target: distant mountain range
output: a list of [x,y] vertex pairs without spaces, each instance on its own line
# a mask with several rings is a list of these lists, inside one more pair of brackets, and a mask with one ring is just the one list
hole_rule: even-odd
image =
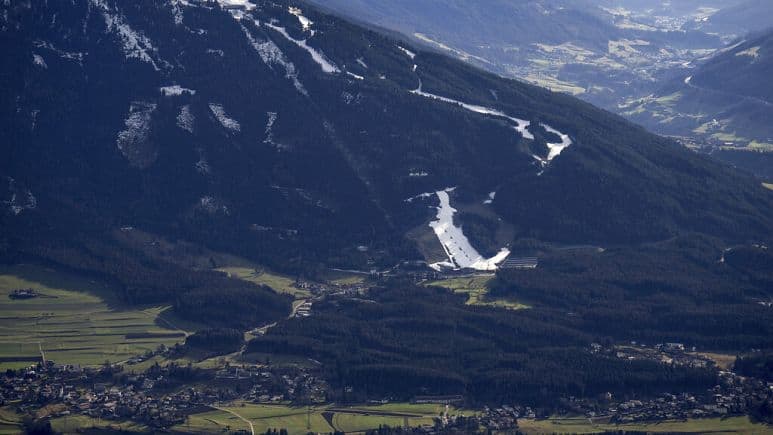
[[[773,66],[773,30],[759,35],[753,36],[724,50],[701,65],[684,78],[674,80],[654,94],[639,100],[634,100],[623,107],[627,116],[655,131],[663,133],[684,136],[696,136],[710,143],[710,149],[716,156],[748,169],[767,180],[773,179],[773,161],[768,153],[773,152],[773,125],[770,121],[773,117],[773,85],[769,79]],[[741,151],[752,152],[752,156],[746,155]]]
[[[738,74],[725,59],[765,43],[746,40],[750,32],[761,32],[772,25],[773,3],[763,0],[701,0],[655,2],[634,0],[582,1],[540,0],[457,2],[453,1],[313,0],[327,8],[410,35],[417,43],[462,59],[494,72],[574,95],[643,124],[657,133],[693,138],[714,143],[722,142],[769,144],[771,139],[768,106],[752,99],[765,87],[770,69],[758,52],[735,60],[751,65]],[[701,91],[694,86],[713,69],[725,69],[729,74],[721,79],[728,91],[710,92],[710,83]],[[741,99],[733,97],[734,87],[748,87]],[[757,166],[773,168],[763,162],[770,157],[759,155]],[[687,77],[693,77],[691,84],[684,82]]]

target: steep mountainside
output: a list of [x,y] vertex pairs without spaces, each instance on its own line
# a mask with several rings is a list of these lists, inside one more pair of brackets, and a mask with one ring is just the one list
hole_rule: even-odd
[[578,96],[585,100],[612,110],[624,99],[648,94],[655,89],[657,82],[667,79],[685,69],[685,65],[722,47],[722,34],[712,35],[688,27],[693,20],[700,20],[728,3],[708,0],[699,3],[671,2],[533,0],[486,0],[473,2],[432,0],[419,2],[404,0],[311,0],[328,8],[411,36],[416,41],[494,72]]
[[770,17],[773,16],[773,3],[767,0],[744,0],[741,2],[736,1],[723,6],[717,13],[712,15],[706,19],[695,23],[695,27],[701,30],[712,33],[717,33],[741,37],[749,33],[765,30],[773,26]]
[[[113,230],[137,228],[225,250],[292,271],[319,262],[341,266],[392,265],[396,260],[416,258],[489,268],[503,257],[485,260],[519,239],[534,238],[555,242],[619,244],[659,240],[695,230],[738,242],[773,234],[773,198],[758,183],[576,99],[483,72],[440,54],[414,50],[402,43],[294,2],[237,2],[77,0],[70,4],[3,4],[2,45],[4,52],[0,140],[4,157],[0,169],[5,185],[2,221],[4,250],[40,254],[75,241],[112,239]],[[470,228],[472,242],[449,235]]]

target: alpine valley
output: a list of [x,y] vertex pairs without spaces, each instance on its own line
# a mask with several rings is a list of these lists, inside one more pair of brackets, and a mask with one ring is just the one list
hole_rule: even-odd
[[[520,409],[518,418],[596,412],[611,426],[645,420],[618,411],[629,401],[651,403],[673,394],[675,418],[720,417],[717,394],[738,400],[721,408],[757,430],[771,420],[770,352],[773,347],[773,192],[753,177],[572,96],[496,75],[398,34],[325,12],[309,3],[287,0],[6,0],[0,3],[0,262],[0,290],[4,295],[0,337],[3,424],[30,429],[43,419],[67,434],[66,413],[139,425],[121,430],[209,433],[242,427],[248,434],[283,427],[292,433],[323,432],[363,433],[382,425],[433,426],[440,434],[489,429],[490,409]],[[724,80],[718,70],[725,63],[768,54],[766,41],[745,43],[708,63],[684,85],[696,94]],[[366,408],[374,402],[442,402],[479,412],[469,421],[423,408]],[[43,383],[34,399],[14,396],[14,382],[44,383],[55,378],[63,394],[46,395]],[[96,382],[69,382],[61,363],[93,371]],[[273,419],[281,409],[314,405],[300,412],[301,423]],[[155,413],[126,398],[144,394],[168,411]],[[105,311],[73,314],[87,296]],[[129,322],[137,332],[103,324],[104,318]],[[737,372],[730,373],[721,358],[738,356]],[[741,85],[728,98],[753,99]],[[110,386],[122,395],[85,402],[79,398],[110,396]],[[42,359],[34,375],[21,368]]]

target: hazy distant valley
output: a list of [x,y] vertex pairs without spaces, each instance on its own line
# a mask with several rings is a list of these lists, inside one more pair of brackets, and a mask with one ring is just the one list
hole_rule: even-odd
[[[623,115],[658,133],[687,138],[684,142],[753,172],[769,181],[773,169],[770,156],[728,152],[742,149],[768,153],[773,145],[769,100],[754,104],[741,96],[709,94],[697,90],[695,83],[685,82],[688,77],[698,76],[702,66],[748,38],[754,39],[769,26],[773,5],[760,0],[656,2],[626,1],[586,2],[536,1],[484,1],[469,5],[463,3],[403,2],[315,0],[319,4],[413,36],[416,41],[494,72],[573,95]],[[766,80],[764,73],[738,79],[764,87]],[[768,50],[739,59],[753,63],[769,57]],[[686,89],[676,89],[680,83]]]

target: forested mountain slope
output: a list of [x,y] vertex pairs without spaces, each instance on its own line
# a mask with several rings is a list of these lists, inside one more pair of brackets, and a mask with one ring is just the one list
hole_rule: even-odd
[[[3,6],[4,85],[2,89],[2,173],[6,183],[3,235],[9,245],[32,243],[25,235],[46,230],[50,236],[67,238],[133,226],[185,238],[253,258],[288,264],[304,259],[354,265],[367,259],[354,248],[368,245],[384,263],[418,254],[405,233],[431,220],[433,198],[405,202],[416,195],[455,185],[454,204],[478,202],[497,191],[490,208],[515,228],[514,238],[533,237],[554,241],[620,243],[664,239],[683,231],[699,231],[739,241],[771,233],[773,198],[758,183],[576,99],[491,75],[441,55],[408,50],[399,42],[305,6],[302,11],[285,2],[263,2],[230,12],[215,2],[145,1],[128,4],[99,0],[81,0],[70,5],[15,3]],[[564,140],[572,146],[551,152],[551,147]]]

